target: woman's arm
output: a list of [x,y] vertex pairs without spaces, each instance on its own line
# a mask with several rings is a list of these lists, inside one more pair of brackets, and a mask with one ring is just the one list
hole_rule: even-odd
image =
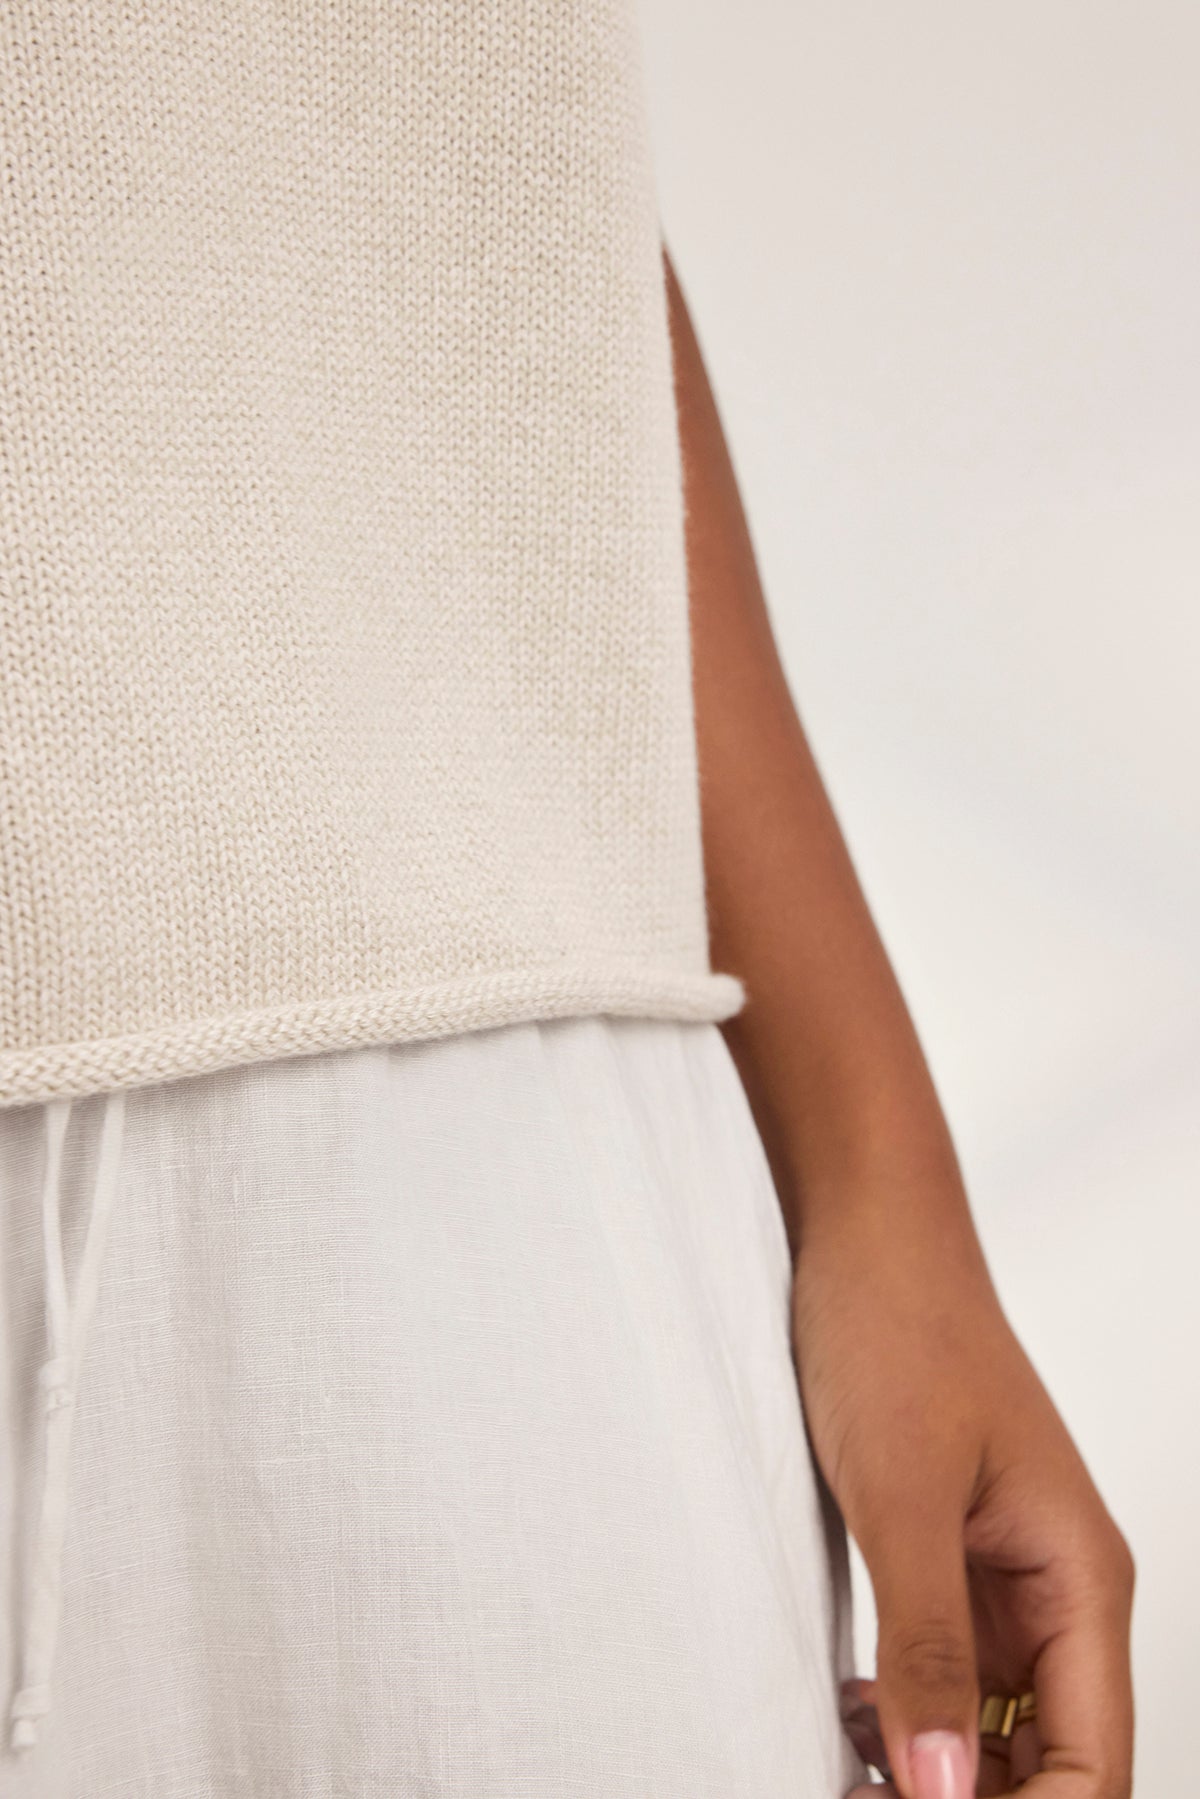
[[[1004,1320],[973,1225],[953,1144],[909,1013],[870,913],[797,715],[777,653],[721,425],[677,277],[664,250],[684,469],[688,562],[704,841],[714,965],[743,977],[749,1001],[724,1028],[769,1154],[795,1258],[793,1333],[806,1414],[818,1459],[870,1569],[880,1620],[877,1704],[894,1782],[907,1799],[965,1799],[974,1792],[979,1693],[1037,1687],[1043,1772],[1022,1789],[1032,1799],[1120,1799],[1129,1792],[1132,1724],[1127,1638],[1133,1576],[1130,1555],[1034,1371]],[[1005,1791],[1011,1772],[985,1753],[978,1791]]]

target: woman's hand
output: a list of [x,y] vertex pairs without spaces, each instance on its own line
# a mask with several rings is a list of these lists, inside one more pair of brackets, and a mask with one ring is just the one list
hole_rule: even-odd
[[[842,1703],[848,1731],[864,1759],[890,1770],[893,1786],[856,1788],[856,1795],[900,1793],[907,1799],[967,1799],[1021,1789],[1028,1799],[1127,1799],[1131,1789],[1132,1707],[1128,1641],[1133,1579],[1132,1557],[1041,1383],[1004,1319],[962,1206],[933,1205],[900,1191],[844,1195],[802,1243],[794,1287],[794,1344],[808,1423],[817,1456],[870,1572],[880,1621],[877,1681],[850,1683]],[[1035,1689],[1038,1717],[1005,1743],[978,1737],[980,1693],[1017,1694]]]

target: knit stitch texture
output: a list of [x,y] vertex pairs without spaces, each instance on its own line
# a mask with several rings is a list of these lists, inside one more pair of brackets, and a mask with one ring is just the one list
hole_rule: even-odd
[[745,1000],[740,982],[709,967],[690,672],[681,477],[657,211],[634,0],[320,0],[92,0],[68,7],[8,0],[0,24],[0,1104],[129,1086],[258,1059],[583,1011],[724,1019]]

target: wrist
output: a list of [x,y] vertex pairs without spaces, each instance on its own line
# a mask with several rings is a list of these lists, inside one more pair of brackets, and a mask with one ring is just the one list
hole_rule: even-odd
[[850,1283],[879,1296],[888,1292],[919,1313],[999,1306],[956,1159],[943,1156],[921,1157],[897,1153],[859,1158],[855,1165],[824,1172],[795,1194],[793,1212],[798,1224],[795,1274],[798,1285],[815,1296]]

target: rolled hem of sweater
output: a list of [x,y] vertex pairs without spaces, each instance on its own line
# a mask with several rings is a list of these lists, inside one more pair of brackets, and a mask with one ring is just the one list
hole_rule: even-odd
[[0,1108],[142,1086],[257,1062],[391,1041],[413,1041],[525,1021],[591,1013],[718,1023],[741,1010],[747,995],[735,976],[711,972],[683,973],[639,966],[559,965],[453,978],[436,984],[397,987],[173,1021],[106,1038],[37,1046],[0,1054]]

